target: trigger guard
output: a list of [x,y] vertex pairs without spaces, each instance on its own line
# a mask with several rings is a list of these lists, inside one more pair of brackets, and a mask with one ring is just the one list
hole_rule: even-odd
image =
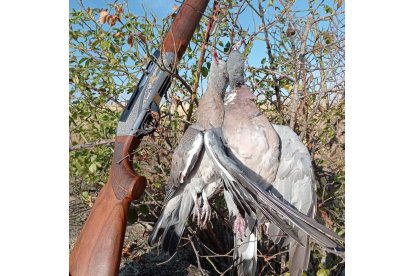
[[[158,126],[158,122],[155,120],[154,119],[151,113],[151,112],[155,112],[159,114],[160,114],[160,109],[157,104],[153,101],[152,101],[149,107],[144,116],[144,118],[140,127],[137,133],[137,135],[146,135],[152,133],[156,128]],[[151,123],[152,120],[153,122],[153,126],[152,124],[151,128],[146,128],[146,124],[147,125]]]

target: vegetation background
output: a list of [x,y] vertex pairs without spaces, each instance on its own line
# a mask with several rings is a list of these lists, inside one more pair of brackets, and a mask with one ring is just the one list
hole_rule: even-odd
[[[223,233],[232,233],[220,195],[214,203],[216,214],[209,229],[199,230],[190,222],[178,254],[172,260],[162,259],[146,243],[146,237],[161,211],[165,184],[173,151],[197,107],[198,100],[203,93],[211,59],[210,47],[214,46],[222,57],[226,58],[230,45],[242,38],[246,41],[247,81],[258,97],[258,106],[272,123],[290,125],[301,138],[310,151],[318,181],[318,207],[317,220],[344,236],[345,231],[345,29],[343,1],[301,1],[219,0],[220,9],[214,9],[215,2],[211,1],[180,64],[178,74],[181,78],[175,78],[162,105],[161,126],[154,134],[145,138],[135,155],[135,170],[148,178],[148,186],[142,199],[132,204],[124,247],[121,274],[169,273],[173,271],[179,274],[196,273],[201,268],[211,275],[220,275],[231,267],[231,238]],[[81,1],[78,8],[70,10],[69,27],[69,96],[70,114],[69,118],[70,142],[70,249],[101,187],[107,181],[112,155],[116,124],[128,98],[133,91],[145,67],[174,18],[174,12],[181,3],[165,8],[171,11],[165,19],[143,8],[143,15],[133,14],[131,6],[137,3],[117,1],[108,2],[99,7],[92,7]],[[315,245],[311,255],[311,262],[307,275],[343,275],[346,263],[330,254],[326,254]],[[267,240],[260,245],[259,268],[262,276],[285,272],[289,269],[283,266],[284,255]],[[210,20],[214,20],[216,25],[213,29],[206,28]],[[252,17],[254,24],[244,24],[244,18]],[[264,57],[257,60],[259,51]],[[164,261],[163,266],[155,264]]]

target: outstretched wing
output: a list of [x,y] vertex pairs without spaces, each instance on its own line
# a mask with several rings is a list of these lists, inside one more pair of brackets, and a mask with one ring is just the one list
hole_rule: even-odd
[[[265,201],[258,201],[257,192],[249,191],[250,186],[255,186],[252,181],[248,179],[244,172],[239,168],[233,160],[229,158],[225,152],[225,148],[220,138],[221,134],[216,134],[220,129],[212,129],[205,132],[204,141],[207,153],[216,165],[223,178],[225,187],[228,191],[237,207],[244,211],[249,216],[256,220],[256,210],[260,210],[268,220],[273,222],[287,234],[300,243],[300,242],[296,234],[292,231],[292,227],[286,222],[274,213],[273,211]],[[244,181],[249,181],[249,185],[243,185],[238,178],[246,178]]]
[[237,165],[235,161],[226,154],[224,145],[217,130],[210,130],[205,133],[204,142],[207,152],[222,173],[226,186],[232,195],[235,202],[251,215],[257,207],[270,222],[275,224],[296,241],[303,246],[300,240],[290,227],[284,220],[285,219],[298,227],[326,249],[332,252],[342,255],[345,249],[336,241],[342,241],[344,239],[331,230],[293,208],[272,193],[265,191],[255,184]]

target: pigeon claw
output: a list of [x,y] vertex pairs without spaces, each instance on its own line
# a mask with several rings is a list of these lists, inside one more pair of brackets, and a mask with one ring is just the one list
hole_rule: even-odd
[[211,218],[211,208],[207,200],[203,202],[203,207],[201,209],[201,217],[202,223],[198,226],[203,229],[206,228],[207,224],[207,223]]
[[193,222],[195,222],[197,218],[197,225],[200,225],[201,211],[200,211],[201,209],[198,204],[199,203],[196,203],[194,208],[193,210],[193,214],[192,218]]
[[208,202],[204,201],[202,206],[201,208],[197,202],[196,205],[194,208],[193,213],[193,218],[192,216],[193,221],[197,223],[197,226],[201,228],[201,229],[205,229],[207,225],[207,223],[211,218],[211,207]]

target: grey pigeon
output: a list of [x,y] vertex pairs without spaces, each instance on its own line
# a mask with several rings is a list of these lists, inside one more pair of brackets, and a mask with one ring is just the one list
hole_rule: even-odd
[[[269,235],[277,234],[279,237],[283,232],[290,237],[285,240],[290,246],[290,263],[291,275],[301,275],[301,271],[307,268],[309,257],[309,235],[324,247],[332,251],[342,251],[342,247],[334,240],[343,240],[337,234],[313,220],[315,205],[313,174],[309,156],[303,153],[303,147],[295,148],[300,142],[293,132],[281,127],[271,125],[266,118],[256,107],[256,98],[249,88],[244,84],[244,63],[241,53],[237,50],[232,50],[227,63],[227,69],[232,90],[225,101],[225,113],[223,125],[221,130],[215,129],[207,132],[204,137],[204,143],[211,158],[221,170],[225,185],[224,195],[231,216],[235,217],[234,225],[235,239],[234,257],[239,275],[254,275],[256,270],[257,256],[257,225],[267,221]],[[281,130],[281,137],[275,130]],[[278,242],[280,239],[273,236]]]
[[[266,189],[269,185],[275,181],[278,165],[280,152],[279,149],[280,144],[278,136],[267,119],[256,107],[256,97],[244,83],[244,61],[241,53],[237,50],[233,50],[230,54],[227,63],[227,68],[231,92],[226,99],[225,114],[222,130],[224,139],[230,151],[230,156],[239,162],[239,166],[245,171],[252,180],[256,181],[257,185],[262,186]],[[257,224],[256,219],[249,216],[245,216],[246,222],[244,220],[240,214],[236,214],[234,230],[236,234],[235,239],[235,245],[234,258],[239,261],[238,270],[238,275],[252,275],[256,270],[257,248]],[[247,228],[245,234],[243,225],[246,223]],[[257,155],[262,162],[258,162]],[[237,211],[231,211],[231,213],[237,213]]]
[[199,226],[204,227],[210,218],[211,213],[211,209],[208,202],[208,197],[221,186],[222,181],[219,174],[215,170],[215,166],[210,159],[205,153],[203,145],[203,132],[211,128],[221,127],[224,115],[224,106],[223,99],[225,91],[228,85],[228,79],[225,62],[217,59],[217,54],[213,51],[214,60],[211,64],[206,91],[200,100],[198,108],[195,115],[196,122],[187,129],[174,152],[171,167],[171,172],[167,183],[166,190],[165,206],[149,238],[149,244],[152,245],[157,242],[159,235],[163,251],[167,252],[172,255],[176,250],[191,212],[193,210],[193,219],[197,218],[197,222]]

